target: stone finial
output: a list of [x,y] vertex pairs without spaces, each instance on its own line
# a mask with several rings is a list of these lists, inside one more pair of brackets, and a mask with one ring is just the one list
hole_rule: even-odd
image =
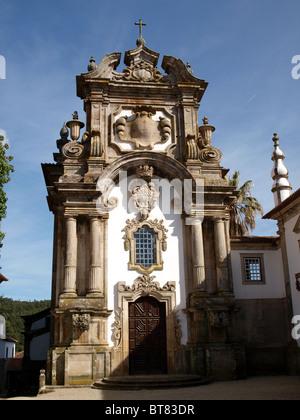
[[208,124],[209,121],[207,117],[205,116],[202,121],[203,121],[203,127],[202,125],[199,129],[201,136],[201,141],[203,146],[206,147],[210,145],[211,144],[212,134],[215,130],[215,127],[212,126]]
[[272,191],[274,195],[274,201],[276,206],[280,204],[287,198],[291,195],[292,188],[290,183],[288,179],[289,172],[284,163],[285,156],[283,152],[279,146],[279,138],[277,134],[278,133],[274,133],[273,139],[274,145],[274,151],[271,159],[275,162],[271,174],[272,178],[274,181],[272,188]]
[[188,71],[192,76],[194,73],[189,62],[187,62],[186,67]]
[[61,139],[63,140],[67,139],[69,132],[67,128],[65,121],[63,125],[63,126],[60,132]]
[[78,120],[78,112],[76,111],[74,111],[73,115],[72,113],[73,119],[73,120],[67,122],[66,126],[70,129],[70,135],[73,141],[77,141],[79,139],[80,133],[80,128],[81,130],[84,126],[84,123]]
[[89,72],[92,71],[97,68],[97,65],[96,65],[94,57],[92,56],[90,60],[90,62],[87,68]]
[[58,139],[56,143],[57,143],[57,147],[61,153],[62,150],[62,147],[69,142],[68,138],[69,132],[65,122],[64,123],[62,129],[60,131],[60,139]]

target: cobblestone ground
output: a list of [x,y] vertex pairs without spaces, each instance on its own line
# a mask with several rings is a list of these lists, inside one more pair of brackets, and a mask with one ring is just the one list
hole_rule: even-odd
[[18,397],[6,399],[10,401],[17,400],[91,400],[114,401],[122,400],[131,401],[141,401],[145,400],[150,401],[171,401],[228,400],[300,400],[300,378],[295,376],[277,376],[275,377],[254,377],[244,380],[239,381],[219,382],[211,383],[207,385],[166,390],[142,390],[134,391],[98,390],[87,387],[81,388],[65,388],[55,389],[50,392],[33,397]]

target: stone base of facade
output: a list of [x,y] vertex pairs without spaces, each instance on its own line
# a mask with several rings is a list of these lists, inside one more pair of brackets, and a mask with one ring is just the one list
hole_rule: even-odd
[[[174,349],[167,352],[167,375],[182,374],[187,374],[188,370],[186,356],[185,346],[181,345],[183,346],[178,346]],[[111,348],[111,376],[116,377],[129,376],[129,359],[127,355],[124,356],[122,349],[118,348]]]
[[232,380],[243,379],[247,377],[246,366],[245,351],[243,347],[238,344],[225,344],[211,343],[213,344],[189,345],[186,349],[189,369],[189,373],[197,374],[204,377],[208,377],[214,380]]
[[110,353],[108,349],[94,346],[73,346],[75,347],[63,348],[58,348],[49,351],[47,363],[47,378],[48,385],[91,385],[94,381],[110,375]]

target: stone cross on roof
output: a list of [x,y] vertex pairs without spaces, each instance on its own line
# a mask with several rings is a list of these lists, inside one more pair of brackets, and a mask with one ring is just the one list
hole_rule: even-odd
[[139,27],[140,37],[141,39],[142,37],[142,26],[146,26],[147,24],[142,22],[142,18],[141,20],[140,18],[138,23],[135,23],[135,25],[139,25],[140,29]]
[[145,41],[142,36],[142,26],[146,26],[146,23],[143,23],[141,18],[140,20],[139,18],[139,22],[134,24],[139,26],[139,30],[140,36],[137,41],[137,46],[145,45]]

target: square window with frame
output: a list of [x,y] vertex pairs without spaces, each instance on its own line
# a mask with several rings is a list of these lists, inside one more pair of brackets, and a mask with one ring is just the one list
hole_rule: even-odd
[[241,254],[241,258],[242,280],[243,284],[264,284],[266,283],[265,279],[264,264],[263,254],[252,254]]

